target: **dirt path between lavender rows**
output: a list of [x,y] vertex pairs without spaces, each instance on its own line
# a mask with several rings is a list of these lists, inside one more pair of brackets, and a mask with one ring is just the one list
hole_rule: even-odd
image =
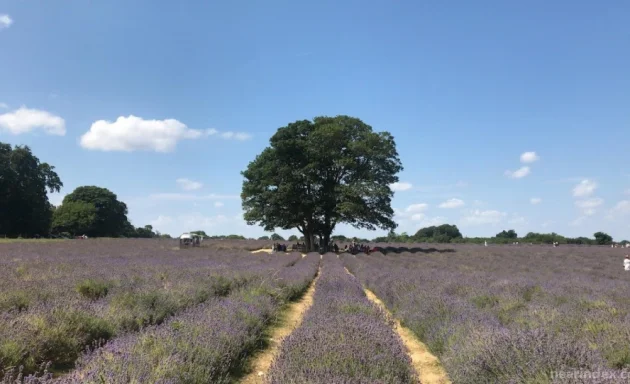
[[[418,340],[414,333],[407,328],[402,326],[399,320],[394,317],[384,304],[373,292],[368,289],[364,288],[364,290],[368,299],[383,310],[388,318],[392,319],[394,323],[394,330],[399,335],[403,342],[412,361],[412,366],[419,376],[421,384],[452,384],[447,374],[441,365],[438,358],[431,353],[425,344]],[[353,274],[346,268],[346,272],[351,275]]]
[[[257,250],[251,251],[252,254],[261,253],[265,253],[272,254],[273,252],[273,250],[271,249],[259,249]],[[302,257],[305,257],[306,255],[306,253],[301,253]],[[288,252],[284,253],[287,254],[291,254]]]
[[274,326],[269,330],[267,337],[268,347],[263,351],[254,357],[250,364],[251,371],[239,382],[243,384],[260,384],[265,383],[265,379],[268,371],[272,363],[279,351],[282,341],[296,329],[300,325],[307,310],[311,307],[315,290],[315,286],[321,272],[321,266],[320,269],[303,296],[298,301],[288,304],[286,309],[280,313],[280,317]]

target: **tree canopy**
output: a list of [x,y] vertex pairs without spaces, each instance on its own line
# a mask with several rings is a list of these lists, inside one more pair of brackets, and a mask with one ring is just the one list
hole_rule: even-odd
[[594,235],[595,240],[597,244],[602,245],[607,245],[612,243],[613,242],[613,238],[609,235],[603,232],[596,232]]
[[[85,232],[85,234],[91,237],[116,237],[128,234],[130,227],[127,217],[127,207],[125,203],[118,200],[116,194],[105,188],[94,186],[83,186],[77,188],[71,193],[66,195],[61,206],[56,210],[55,215],[60,211],[65,214],[69,211],[63,207],[69,203],[81,203],[93,206],[95,210],[95,214],[93,222]],[[71,210],[76,214],[83,211]],[[79,215],[75,218],[79,221]]]
[[23,236],[44,235],[49,233],[52,217],[52,207],[48,200],[47,192],[59,192],[63,184],[55,171],[55,167],[41,161],[33,154],[28,146],[17,146],[13,147],[9,144],[0,143],[0,234],[11,236]]
[[427,242],[448,243],[457,238],[462,238],[462,235],[457,226],[448,224],[443,224],[438,226],[431,226],[423,228],[417,231],[413,237],[414,241]]
[[498,238],[513,239],[517,239],[518,237],[517,233],[512,229],[511,229],[507,231],[504,230],[496,235],[495,237]]
[[390,201],[394,194],[389,185],[398,181],[397,175],[403,168],[397,152],[393,136],[387,132],[374,132],[371,127],[360,120],[349,116],[317,117],[312,121],[306,120],[297,121],[279,129],[270,140],[270,146],[264,149],[248,166],[242,173],[244,179],[241,197],[245,220],[251,225],[258,224],[268,231],[297,228],[305,237],[306,247],[313,248],[312,240],[314,235],[319,235],[327,245],[336,224],[347,223],[355,227],[371,230],[396,228]]

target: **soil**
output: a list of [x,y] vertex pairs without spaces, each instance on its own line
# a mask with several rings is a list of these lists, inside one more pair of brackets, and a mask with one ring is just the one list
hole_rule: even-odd
[[268,347],[265,350],[254,356],[250,364],[251,372],[244,377],[240,382],[243,384],[260,384],[265,383],[265,377],[274,359],[278,353],[283,339],[293,332],[301,323],[306,311],[312,306],[316,283],[319,277],[320,271],[303,296],[298,301],[288,304],[286,309],[281,313],[280,317],[276,323],[269,331],[267,338]]
[[[399,320],[394,317],[384,304],[373,292],[368,289],[364,289],[368,299],[383,310],[387,317],[391,319],[394,323],[394,330],[402,340],[412,361],[412,365],[419,377],[421,384],[452,384],[447,374],[441,365],[438,358],[431,353],[425,344],[418,340],[414,333],[407,328],[402,326]],[[346,272],[351,275],[353,274],[345,267]]]

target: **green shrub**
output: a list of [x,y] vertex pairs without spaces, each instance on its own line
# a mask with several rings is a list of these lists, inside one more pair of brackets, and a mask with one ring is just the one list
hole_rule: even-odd
[[90,279],[87,279],[77,284],[76,289],[78,293],[82,295],[82,296],[91,300],[97,300],[104,297],[108,294],[109,289],[109,285],[105,282],[101,282]]

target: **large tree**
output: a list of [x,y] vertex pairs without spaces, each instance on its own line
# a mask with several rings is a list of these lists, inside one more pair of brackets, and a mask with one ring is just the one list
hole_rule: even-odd
[[345,116],[331,117],[317,117],[312,121],[305,120],[297,121],[279,129],[270,140],[270,146],[264,149],[241,174],[245,177],[241,196],[245,219],[249,225],[260,224],[267,232],[279,228],[286,230],[296,228],[303,234],[308,248],[313,249],[312,239],[315,235],[319,236],[324,244],[328,244],[332,232],[338,223],[348,223],[356,228],[375,229],[396,229],[390,200],[394,194],[389,185],[398,181],[397,175],[403,168],[397,152],[393,136],[387,132],[374,132],[370,126],[356,118]]
[[128,232],[130,225],[127,218],[127,207],[125,203],[118,200],[116,195],[107,189],[94,186],[83,186],[77,188],[71,193],[65,196],[62,206],[70,202],[81,202],[93,205],[96,210],[96,219],[91,229],[86,234],[93,237],[116,237],[124,235]]
[[47,192],[59,192],[63,185],[53,166],[42,162],[33,154],[28,146],[16,146],[12,148],[10,144],[0,143],[0,234],[5,234],[11,236],[30,236],[38,234],[43,235],[49,233],[52,215],[52,207],[48,200]]
[[63,204],[54,210],[52,225],[52,231],[56,233],[67,232],[73,235],[91,234],[96,224],[97,216],[97,210],[93,204],[80,201],[70,201]]
[[613,238],[609,235],[603,232],[596,232],[594,235],[595,240],[597,244],[602,245],[607,245],[612,243],[613,242]]

